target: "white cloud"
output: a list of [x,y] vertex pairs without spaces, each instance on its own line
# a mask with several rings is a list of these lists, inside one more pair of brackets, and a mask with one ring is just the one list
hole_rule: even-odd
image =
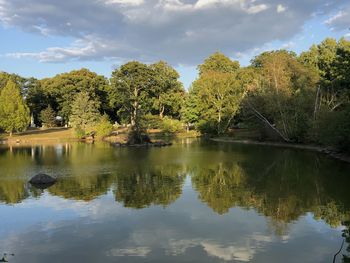
[[286,7],[281,4],[278,4],[277,7],[277,13],[281,13],[286,11]]
[[348,1],[348,4],[342,7],[341,10],[336,13],[330,17],[325,21],[325,24],[329,26],[334,30],[345,30],[350,29],[350,4]]
[[[335,6],[347,2],[347,0],[334,0],[332,5],[324,6],[329,0],[297,0],[293,1],[287,0],[147,0],[81,0],[59,1],[35,0],[0,0],[0,23],[6,26],[19,28],[24,31],[43,35],[68,37],[74,39],[70,45],[51,47],[39,52],[25,52],[19,51],[7,55],[14,58],[25,58],[36,59],[43,62],[63,62],[71,60],[101,60],[117,58],[123,60],[135,59],[145,61],[166,60],[173,64],[195,65],[199,63],[210,54],[219,50],[230,56],[238,52],[243,53],[276,40],[286,42],[302,30],[304,23],[316,12],[330,13],[335,11]],[[340,15],[328,21],[329,26],[339,28],[346,23],[348,15]],[[279,19],[278,12],[283,14],[283,19]],[[342,12],[348,14],[347,9]]]
[[325,21],[325,25],[326,24],[330,25],[338,20],[344,18],[342,17],[346,16],[346,13],[342,12],[344,11],[339,11],[339,12],[332,16],[328,19]]
[[127,5],[132,6],[137,6],[142,4],[145,2],[142,0],[105,0],[105,3],[108,4],[119,4],[129,6]]

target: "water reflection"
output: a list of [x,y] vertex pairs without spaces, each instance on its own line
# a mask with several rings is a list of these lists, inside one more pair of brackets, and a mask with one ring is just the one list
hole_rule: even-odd
[[[80,230],[79,234],[97,237],[96,250],[100,242],[105,243],[104,257],[147,258],[155,262],[166,256],[178,257],[178,262],[182,260],[180,256],[186,255],[186,259],[200,258],[204,262],[214,258],[223,261],[254,261],[256,255],[272,244],[277,247],[271,253],[277,254],[284,250],[280,245],[289,240],[298,227],[315,237],[303,234],[304,242],[309,239],[328,249],[330,243],[329,236],[305,227],[311,219],[314,225],[319,219],[334,228],[342,226],[344,235],[349,245],[350,197],[348,190],[350,166],[314,153],[265,147],[198,142],[191,144],[177,144],[170,148],[156,149],[127,149],[113,148],[107,145],[64,144],[55,146],[0,148],[0,201],[6,204],[14,205],[32,198],[58,197],[67,200],[83,202],[94,207],[93,211],[101,210],[111,213],[119,213],[120,206],[126,208],[138,208],[132,213],[143,213],[131,216],[118,214],[120,228],[103,218],[104,225],[93,225]],[[39,171],[58,176],[58,183],[45,190],[35,189],[27,183],[28,179]],[[63,232],[64,240],[70,239],[80,242],[79,237],[72,237],[72,233]],[[187,206],[192,215],[188,218],[181,213]],[[41,234],[33,230],[39,237],[32,243],[39,246]],[[119,233],[121,240],[114,240],[113,229]],[[76,229],[78,223],[71,223],[64,228]],[[155,249],[162,249],[163,256],[153,254]],[[118,243],[114,246],[108,245],[108,239]],[[144,227],[145,222],[152,222],[153,226]],[[303,244],[294,244],[298,249],[302,249]],[[260,262],[271,262],[271,258],[263,261],[260,257]],[[348,258],[344,256],[342,261],[349,262]],[[164,210],[152,210],[158,206]],[[115,206],[112,206],[110,196]],[[7,207],[0,205],[0,209]],[[230,224],[233,228],[229,232]],[[233,240],[233,236],[240,237]],[[215,226],[212,230],[210,224]],[[100,211],[96,214],[104,214]],[[29,239],[33,236],[25,236]]]

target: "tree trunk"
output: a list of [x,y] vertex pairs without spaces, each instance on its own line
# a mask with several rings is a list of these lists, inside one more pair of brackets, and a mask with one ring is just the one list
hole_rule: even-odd
[[264,122],[272,129],[286,142],[290,142],[289,138],[288,138],[284,135],[273,125],[258,111],[249,103],[250,108],[253,110],[254,114],[256,117]]
[[314,120],[318,119],[317,118],[317,115],[319,107],[319,102],[320,90],[320,86],[318,86],[318,87],[315,100],[314,111]]
[[162,106],[161,104],[159,114],[160,119],[163,119],[164,115],[165,108],[163,104]]

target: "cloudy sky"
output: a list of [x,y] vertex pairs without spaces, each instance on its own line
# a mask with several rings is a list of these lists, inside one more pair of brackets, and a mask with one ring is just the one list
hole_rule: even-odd
[[206,57],[217,50],[232,58],[240,60],[243,65],[247,65],[253,56],[265,50],[286,48],[298,52],[306,49],[313,43],[317,43],[326,37],[350,37],[350,0],[344,0],[68,0],[0,0],[0,70],[40,78],[75,69],[85,67],[109,77],[112,69],[129,60],[138,60],[148,63],[163,59],[177,68],[186,87],[196,76],[196,66]]

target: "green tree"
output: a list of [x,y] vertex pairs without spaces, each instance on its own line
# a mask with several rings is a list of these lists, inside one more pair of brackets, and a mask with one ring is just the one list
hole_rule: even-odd
[[48,107],[40,112],[40,121],[42,122],[43,126],[50,128],[55,126],[56,118],[56,114],[53,110],[50,105]]
[[70,121],[69,117],[71,116],[73,99],[74,100],[77,93],[84,92],[88,93],[91,98],[99,102],[99,107],[96,109],[101,112],[110,112],[107,99],[108,97],[109,85],[106,78],[86,69],[82,69],[76,70],[67,73],[59,74],[52,78],[48,78],[41,80],[41,88],[48,97],[48,100],[55,111],[57,111],[60,116],[63,117],[66,123]]
[[255,80],[250,82],[248,96],[245,101],[245,105],[256,118],[261,121],[262,127],[267,127],[275,132],[285,141],[302,141],[306,138],[308,130],[311,128],[311,123],[313,115],[314,101],[318,79],[315,71],[305,66],[298,62],[295,54],[283,51],[278,51],[266,52],[257,57],[252,63],[258,73]]
[[181,119],[186,125],[186,130],[189,131],[191,125],[193,124],[197,124],[199,120],[200,112],[200,104],[199,97],[194,94],[192,86],[187,94],[185,94],[184,103],[183,107],[181,109]]
[[10,79],[7,83],[5,87],[1,90],[0,97],[0,127],[11,134],[9,135],[12,136],[12,133],[16,131],[17,132],[26,130],[30,122],[30,112],[28,107],[22,97],[20,91],[20,89],[16,83]]
[[[99,102],[91,98],[88,92],[81,92],[76,95],[74,100],[72,104],[72,112],[70,116],[70,122],[72,126],[78,134],[82,135],[92,131],[94,127],[98,121],[100,117],[99,111],[98,110],[99,106]],[[79,134],[82,132],[84,134]]]
[[202,118],[210,123],[214,123],[216,127],[216,133],[221,134],[226,131],[239,110],[241,101],[242,101],[244,94],[243,90],[239,84],[235,75],[231,73],[209,72],[200,77],[194,84],[194,88],[198,89],[198,95],[203,104],[204,111],[201,114]]
[[154,84],[152,87],[152,94],[151,94],[153,102],[152,108],[159,116],[161,119],[165,116],[163,115],[179,118],[182,101],[184,90],[182,84],[179,80],[179,76],[178,72],[165,62],[161,61],[156,63],[149,66],[154,72]]
[[205,59],[204,63],[198,66],[199,74],[200,76],[209,72],[212,71],[224,73],[231,73],[236,71],[239,69],[240,65],[238,61],[233,61],[220,52],[216,52],[210,56],[206,59]]
[[228,129],[233,119],[238,112],[240,107],[240,104],[244,96],[244,92],[239,82],[238,83],[237,72],[239,67],[239,63],[231,60],[220,53],[216,53],[206,59],[202,65],[198,66],[200,74],[198,79],[193,84],[193,89],[192,93],[197,97],[197,102],[201,104],[197,106],[200,110],[200,126],[202,131],[209,133],[223,134]]
[[96,126],[96,135],[101,138],[105,137],[109,135],[110,135],[113,130],[113,126],[108,117],[108,115],[104,114],[99,120]]
[[111,83],[112,85],[112,90],[110,96],[110,102],[117,111],[127,117],[132,126],[139,125],[143,114],[149,109],[150,101],[150,95],[151,89],[155,84],[153,72],[147,65],[136,61],[132,61],[123,65],[112,73]]

